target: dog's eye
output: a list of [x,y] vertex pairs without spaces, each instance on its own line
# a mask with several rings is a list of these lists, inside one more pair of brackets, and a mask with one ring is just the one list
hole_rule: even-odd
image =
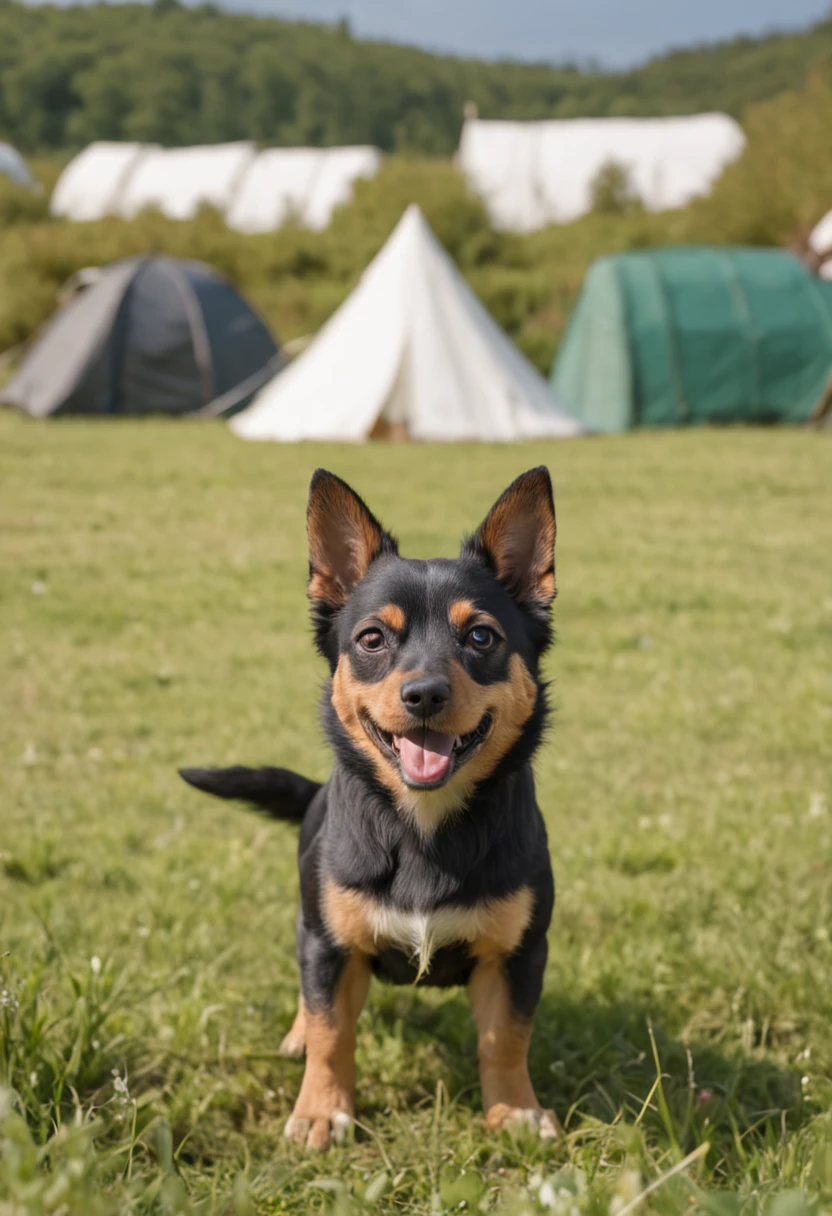
[[491,629],[484,626],[477,626],[469,631],[466,638],[466,643],[472,648],[478,651],[482,652],[492,649],[497,640],[497,634]]
[[384,635],[380,629],[370,629],[362,633],[357,640],[359,646],[367,652],[376,653],[386,648],[386,640]]

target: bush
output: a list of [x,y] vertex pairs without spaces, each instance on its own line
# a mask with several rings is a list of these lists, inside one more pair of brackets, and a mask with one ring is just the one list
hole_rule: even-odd
[[628,213],[642,205],[633,183],[630,169],[625,165],[611,159],[599,169],[591,184],[591,210],[597,214],[612,215]]
[[694,208],[694,223],[705,238],[737,243],[804,246],[811,229],[832,207],[832,158],[828,153],[832,116],[832,85],[820,75],[813,76],[801,92],[790,92],[749,109],[746,122],[747,146],[740,158],[724,172],[709,196]]

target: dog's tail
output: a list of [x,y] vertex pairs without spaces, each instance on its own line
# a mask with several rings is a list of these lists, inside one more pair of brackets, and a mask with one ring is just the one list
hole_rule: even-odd
[[248,802],[276,819],[298,822],[302,820],[308,807],[321,785],[287,769],[270,767],[255,769],[236,766],[228,768],[184,768],[179,770],[180,776],[197,789],[217,797]]

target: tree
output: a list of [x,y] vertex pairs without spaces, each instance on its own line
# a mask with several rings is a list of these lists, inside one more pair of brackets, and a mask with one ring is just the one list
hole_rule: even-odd
[[630,169],[625,165],[614,160],[608,160],[597,172],[590,185],[591,201],[591,210],[599,214],[625,214],[637,209],[642,205],[632,180]]

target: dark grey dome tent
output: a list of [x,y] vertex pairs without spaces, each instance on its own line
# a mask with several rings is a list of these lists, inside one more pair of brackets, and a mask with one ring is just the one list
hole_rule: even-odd
[[224,278],[202,263],[149,255],[119,262],[107,267],[54,316],[29,351],[17,374],[0,395],[0,401],[19,407],[35,417],[80,413],[106,416],[199,413],[209,416],[236,413],[281,366],[277,345],[263,322]]

